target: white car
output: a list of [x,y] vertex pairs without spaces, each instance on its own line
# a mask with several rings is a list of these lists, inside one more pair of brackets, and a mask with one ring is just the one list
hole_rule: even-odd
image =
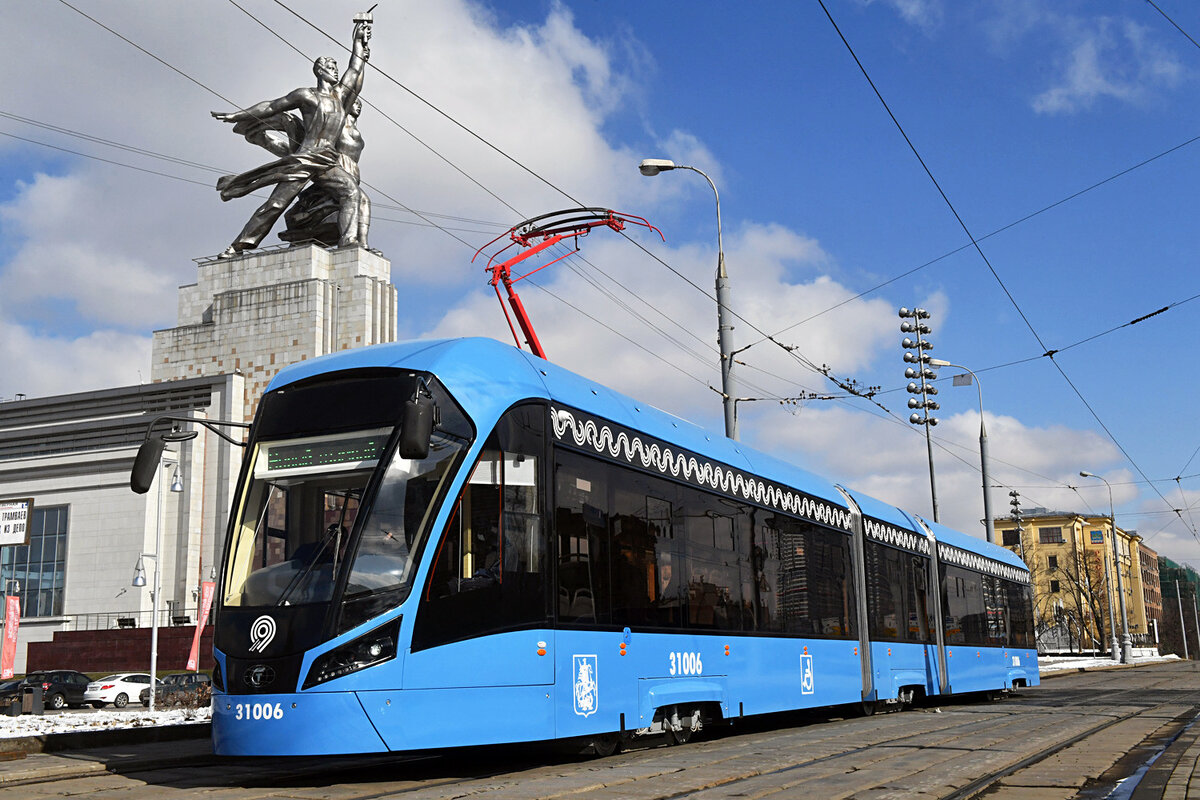
[[110,703],[119,708],[123,708],[133,699],[138,699],[142,690],[150,685],[150,676],[146,673],[117,673],[89,683],[84,694],[84,702],[98,708]]

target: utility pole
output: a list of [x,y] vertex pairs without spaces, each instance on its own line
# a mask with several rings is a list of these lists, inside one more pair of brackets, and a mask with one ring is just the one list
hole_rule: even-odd
[[1188,649],[1187,636],[1184,620],[1181,593],[1181,580],[1175,580],[1177,592],[1177,600],[1179,611],[1181,630],[1181,637],[1183,641],[1184,655],[1185,661],[1190,658]]

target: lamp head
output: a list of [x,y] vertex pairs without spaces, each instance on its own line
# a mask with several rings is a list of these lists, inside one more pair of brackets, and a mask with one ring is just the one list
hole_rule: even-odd
[[176,493],[181,493],[183,490],[183,484],[179,467],[176,465],[171,481],[170,487],[170,491]]
[[645,159],[639,164],[639,169],[642,175],[647,176],[653,176],[659,174],[659,172],[672,170],[677,167],[672,161],[665,159]]
[[140,557],[135,568],[135,575],[132,581],[132,586],[139,588],[144,587],[147,585],[146,577],[142,559]]
[[1079,474],[1082,477],[1094,477],[1096,476],[1092,473],[1087,471],[1080,471]]

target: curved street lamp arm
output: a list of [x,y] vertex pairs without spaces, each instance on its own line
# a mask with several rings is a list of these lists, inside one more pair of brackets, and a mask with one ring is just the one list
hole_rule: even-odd
[[[238,422],[221,420],[208,420],[189,416],[177,415],[160,415],[152,420],[147,428],[146,439],[150,438],[154,428],[162,421],[187,422],[200,424],[231,444],[241,447],[246,447],[247,443],[243,441],[238,441],[219,429],[218,426],[225,427],[234,427],[247,429],[251,428],[251,423]],[[181,436],[180,440],[193,437],[191,436]]]

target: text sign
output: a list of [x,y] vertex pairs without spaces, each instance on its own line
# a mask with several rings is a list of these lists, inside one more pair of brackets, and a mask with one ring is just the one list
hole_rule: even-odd
[[0,547],[28,544],[29,534],[29,525],[33,513],[34,503],[32,498],[0,500]]

